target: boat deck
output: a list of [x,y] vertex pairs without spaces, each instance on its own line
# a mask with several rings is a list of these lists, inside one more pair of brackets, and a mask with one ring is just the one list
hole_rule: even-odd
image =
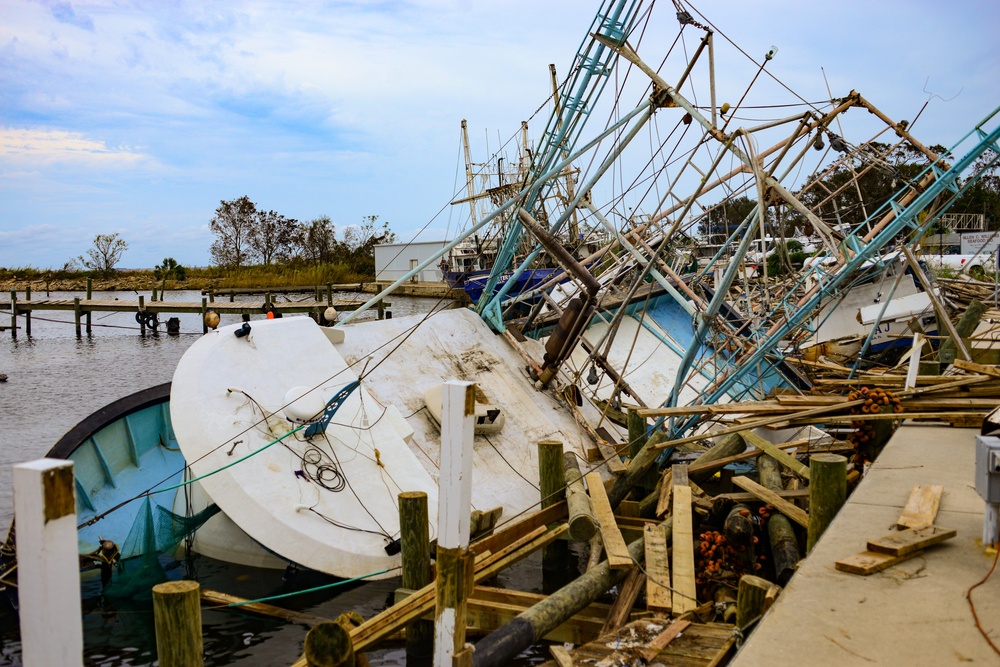
[[[998,657],[977,630],[965,592],[988,573],[994,557],[981,546],[984,502],[974,489],[975,437],[979,430],[913,424],[902,425],[779,598],[730,664],[736,667],[795,665],[903,665],[1000,664]],[[866,542],[889,532],[897,521],[913,487],[925,483],[945,486],[935,524],[958,532],[957,537],[926,549],[922,555],[865,577],[835,570],[835,562],[866,550]],[[996,644],[1000,638],[1000,574],[996,573],[971,594],[982,626]]]

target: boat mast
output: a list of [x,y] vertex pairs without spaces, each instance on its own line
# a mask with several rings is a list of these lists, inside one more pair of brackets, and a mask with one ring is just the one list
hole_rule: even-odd
[[[553,90],[553,96],[555,112],[554,112],[558,119],[557,130],[561,129],[562,125],[562,120],[560,108],[560,97],[555,64],[549,64],[551,82]],[[579,242],[579,226],[576,208],[574,208],[569,222],[569,237],[573,243]],[[567,201],[573,201],[575,197],[574,190],[574,181],[572,173],[572,168],[568,167],[564,171],[567,194]],[[562,152],[564,160],[568,155],[568,151],[565,147]]]
[[470,208],[471,226],[477,225],[476,200],[474,189],[474,177],[472,169],[471,154],[469,140],[467,130],[467,122],[464,118],[461,122],[462,137],[465,163],[467,192]]

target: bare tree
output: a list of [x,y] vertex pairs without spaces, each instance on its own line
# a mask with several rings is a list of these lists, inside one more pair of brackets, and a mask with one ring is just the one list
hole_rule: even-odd
[[249,248],[264,265],[269,265],[275,260],[281,260],[289,258],[294,248],[298,221],[284,216],[273,211],[258,211],[256,223],[252,229],[249,238]]
[[122,255],[128,248],[128,244],[115,233],[113,234],[99,234],[95,237],[92,248],[87,251],[87,256],[79,256],[79,262],[87,269],[100,272],[105,278],[113,273]]
[[302,257],[313,264],[317,265],[331,261],[338,245],[335,236],[335,228],[328,216],[322,216],[309,222],[298,225],[296,244]]
[[211,246],[210,251],[213,262],[219,265],[239,267],[252,257],[251,238],[257,223],[257,207],[247,196],[243,197],[229,201],[221,201],[210,223],[211,230],[217,237]]

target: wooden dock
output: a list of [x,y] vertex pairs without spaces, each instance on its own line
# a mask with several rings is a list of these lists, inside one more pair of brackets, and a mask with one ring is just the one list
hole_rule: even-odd
[[184,313],[202,315],[203,334],[209,329],[204,316],[209,310],[221,315],[263,315],[270,311],[279,316],[286,314],[310,314],[318,321],[327,308],[331,305],[339,311],[355,310],[363,304],[359,300],[314,300],[294,302],[273,302],[269,293],[263,301],[221,302],[210,302],[206,296],[199,302],[159,301],[146,301],[142,295],[135,301],[88,299],[59,299],[19,300],[14,292],[7,303],[0,302],[0,309],[10,313],[12,337],[17,337],[17,317],[24,317],[23,330],[31,337],[31,317],[33,313],[54,311],[73,312],[77,337],[81,337],[84,327],[88,335],[92,333],[91,315],[95,313],[134,312],[140,331],[143,335],[148,327],[155,331],[159,324],[163,324],[161,316]]

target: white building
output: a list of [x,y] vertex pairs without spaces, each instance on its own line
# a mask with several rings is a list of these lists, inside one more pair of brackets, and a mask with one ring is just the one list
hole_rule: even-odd
[[[376,281],[395,281],[402,277],[444,247],[448,241],[431,241],[423,242],[399,243],[376,245],[374,249]],[[442,274],[437,261],[415,275],[413,282],[442,282]]]

